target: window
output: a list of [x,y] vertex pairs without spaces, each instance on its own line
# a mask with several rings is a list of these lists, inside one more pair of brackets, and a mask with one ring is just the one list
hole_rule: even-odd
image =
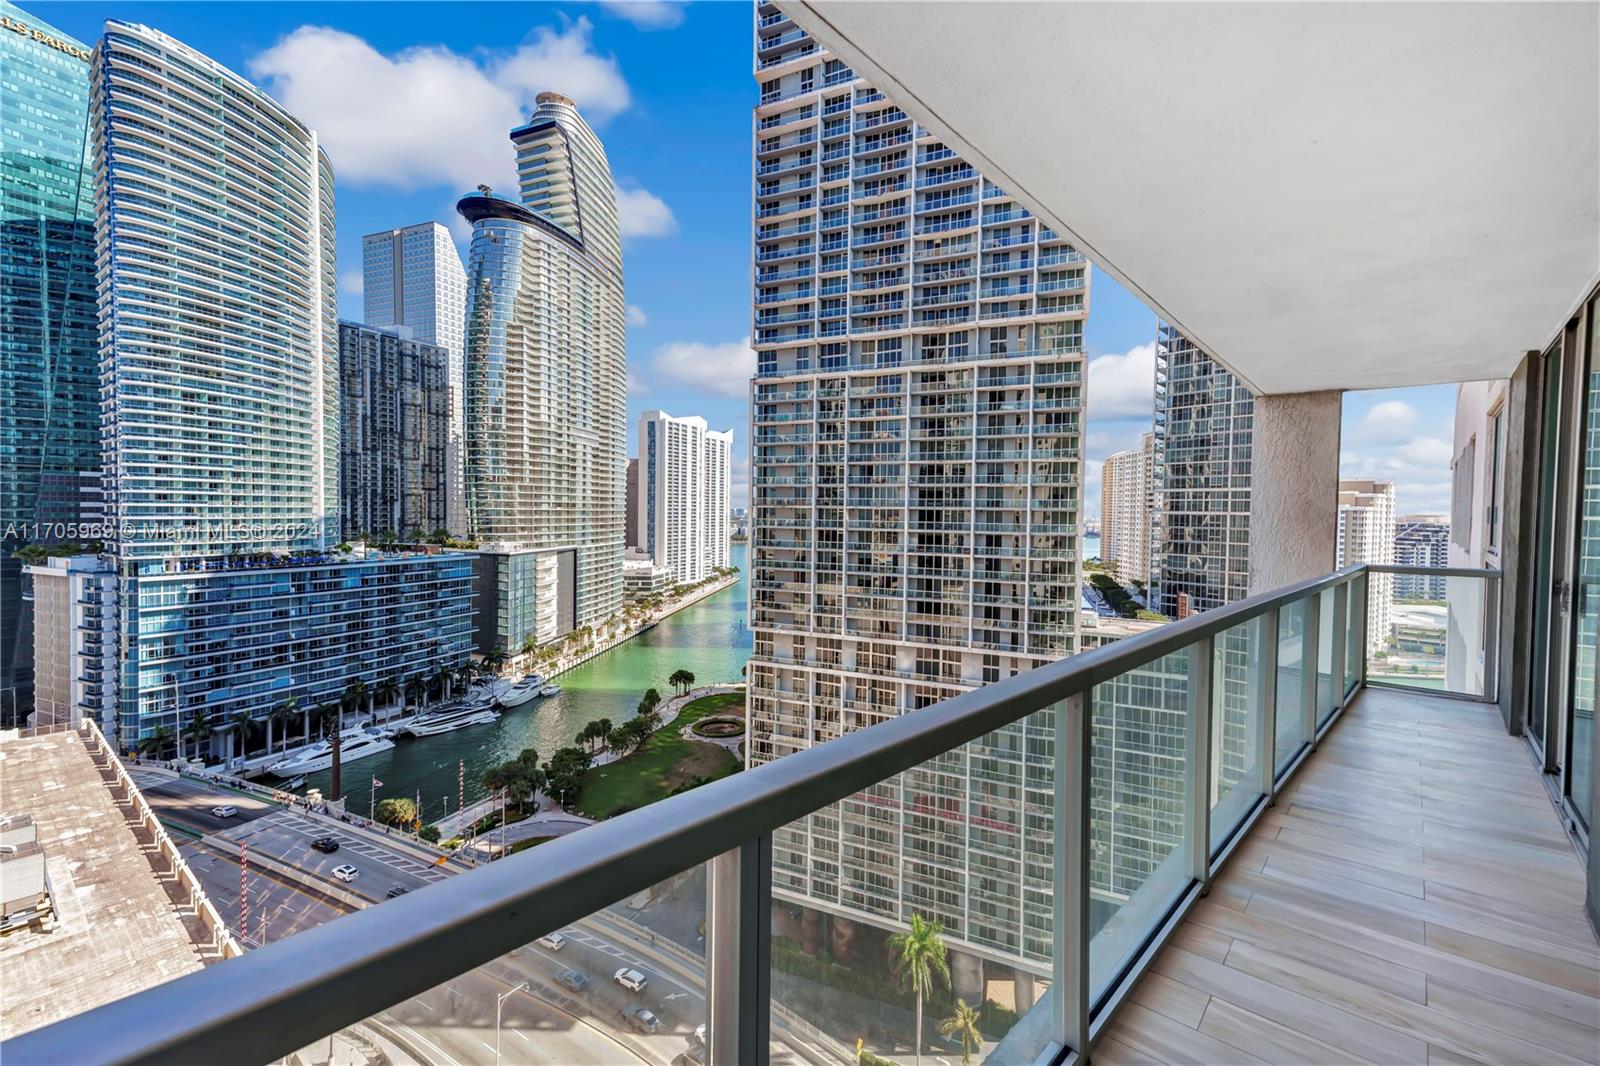
[[1498,550],[1500,543],[1500,525],[1502,490],[1502,479],[1504,411],[1503,406],[1490,415],[1491,436],[1490,467],[1487,489],[1486,512],[1486,548]]

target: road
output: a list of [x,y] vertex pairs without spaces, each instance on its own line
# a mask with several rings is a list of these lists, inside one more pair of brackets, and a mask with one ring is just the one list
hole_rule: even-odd
[[[177,828],[200,834],[216,833],[245,822],[268,816],[283,808],[266,800],[205,783],[131,766],[128,772],[159,819]],[[211,814],[211,810],[220,805],[232,805],[239,812],[230,819],[221,819]]]

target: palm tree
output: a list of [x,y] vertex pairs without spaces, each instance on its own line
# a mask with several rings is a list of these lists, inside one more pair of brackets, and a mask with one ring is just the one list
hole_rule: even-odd
[[421,675],[416,675],[407,680],[404,686],[407,696],[412,703],[420,708],[425,697],[427,688],[427,683]]
[[593,730],[593,739],[602,745],[606,744],[613,729],[613,724],[609,718],[602,718],[591,723]]
[[268,725],[267,750],[270,755],[273,744],[273,726],[277,726],[283,741],[283,747],[287,749],[287,733],[288,725],[299,710],[299,701],[297,697],[290,697],[275,707],[268,718]]
[[235,756],[242,759],[246,754],[250,730],[253,720],[247,709],[240,709],[233,714],[230,724],[238,739],[238,749]]
[[365,681],[358,677],[349,681],[341,697],[341,707],[347,713],[361,713],[367,703],[368,691]]
[[202,740],[206,739],[212,728],[213,724],[210,714],[202,707],[195,708],[187,725],[180,735],[180,759],[184,758],[181,741],[183,737],[188,737],[197,753]]
[[483,664],[490,669],[496,671],[504,664],[506,657],[505,652],[497,648],[491,651],[483,657]]
[[448,667],[440,666],[433,679],[433,684],[438,687],[440,694],[442,700],[448,696],[450,682],[452,677],[452,673]]
[[386,678],[374,689],[374,705],[380,704],[387,706],[392,704],[400,693],[400,686],[394,678]]
[[625,753],[633,736],[627,729],[625,724],[608,731],[605,740],[606,747],[619,758]]
[[[342,721],[344,714],[344,706],[329,704],[320,708],[331,749],[330,785],[331,799],[337,800],[342,796],[341,785],[341,765]],[[351,698],[353,685],[363,684],[358,679],[346,688],[346,698]],[[360,695],[364,698],[364,684]]]
[[981,1037],[979,1031],[979,1012],[962,1000],[957,999],[953,1014],[939,1023],[939,1032],[946,1037],[957,1037],[961,1042],[963,1066],[970,1066],[973,1053],[981,1047]]
[[887,943],[895,956],[895,969],[902,985],[915,993],[915,1015],[913,1039],[916,1063],[920,1066],[923,1046],[923,1009],[925,996],[933,990],[936,979],[948,987],[950,978],[947,960],[947,949],[942,939],[943,925],[937,920],[928,920],[913,912],[909,932],[892,934]]
[[143,755],[152,755],[159,757],[167,748],[172,738],[172,732],[165,726],[157,726],[151,734],[140,739],[137,746],[138,752]]
[[684,694],[694,683],[695,675],[688,670],[680,668],[670,675],[668,681],[679,690],[680,695]]

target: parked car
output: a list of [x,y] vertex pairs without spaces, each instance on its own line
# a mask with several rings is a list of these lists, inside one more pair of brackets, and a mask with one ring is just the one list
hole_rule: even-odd
[[661,1030],[662,1024],[659,1018],[646,1008],[636,1005],[625,1008],[623,1012],[625,1019],[632,1028],[641,1033],[654,1034]]
[[403,885],[396,884],[389,889],[386,894],[386,898],[392,899],[408,893],[409,889]]
[[339,850],[339,844],[337,840],[331,837],[325,836],[317,839],[312,842],[311,847],[317,851],[330,854]]
[[672,1061],[672,1066],[704,1066],[707,1056],[707,1045],[701,1044],[690,1048],[676,1056]]
[[237,815],[238,811],[236,807],[232,805],[219,805],[211,809],[211,814],[215,817],[221,819],[226,819],[231,818]]
[[559,952],[566,945],[567,939],[561,932],[553,932],[537,938],[537,944],[550,950]]
[[644,974],[637,970],[624,967],[616,971],[613,978],[614,982],[624,988],[637,993],[643,991],[647,984],[647,978]]
[[591,983],[589,978],[577,970],[569,969],[557,976],[556,980],[561,986],[574,993],[580,993],[586,990]]
[[332,874],[335,878],[345,882],[353,882],[359,875],[357,868],[349,864],[343,864],[333,869]]

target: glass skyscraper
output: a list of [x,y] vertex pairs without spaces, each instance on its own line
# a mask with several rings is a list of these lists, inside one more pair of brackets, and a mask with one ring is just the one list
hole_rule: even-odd
[[[749,764],[765,763],[1070,654],[1076,649],[1083,326],[1089,310],[1088,269],[1082,254],[769,3],[756,8],[753,338],[758,370],[752,385],[752,560]],[[896,929],[913,910],[942,921],[952,942],[977,955],[1036,965],[1050,956],[1050,857],[1039,830],[1051,819],[1052,714],[1045,712],[773,835],[773,892],[841,916]]]
[[159,727],[183,731],[213,755],[244,715],[259,719],[291,696],[307,707],[336,701],[348,680],[401,681],[465,661],[470,642],[470,561],[464,556],[331,555],[339,520],[339,388],[334,256],[333,171],[313,132],[255,85],[154,28],[112,21],[95,53],[91,118],[96,186],[104,446],[121,603],[120,738],[130,746]]
[[463,328],[465,305],[465,271],[449,230],[435,221],[366,235],[363,239],[363,273],[364,325],[377,327],[398,326],[408,329],[413,340],[443,347],[448,351],[449,432],[445,455],[448,484],[446,529],[457,536],[466,532],[465,493],[463,478],[465,417]]
[[466,476],[471,534],[486,548],[479,606],[486,629],[479,643],[512,651],[554,639],[572,628],[602,622],[620,608],[624,513],[625,381],[623,276],[614,187],[603,147],[569,98],[542,92],[530,122],[510,134],[516,148],[522,204],[490,194],[465,197],[457,208],[474,227],[469,257],[466,326]]
[[9,3],[0,0],[0,277],[0,545],[0,724],[9,724],[32,707],[32,615],[21,561],[12,553],[30,543],[93,540],[100,530],[84,528],[78,508],[80,474],[100,466],[92,175],[86,163],[90,49]]
[[1157,503],[1152,533],[1151,606],[1172,618],[1181,618],[1244,598],[1248,594],[1250,493],[1254,397],[1240,380],[1165,321],[1157,325],[1153,489]]

